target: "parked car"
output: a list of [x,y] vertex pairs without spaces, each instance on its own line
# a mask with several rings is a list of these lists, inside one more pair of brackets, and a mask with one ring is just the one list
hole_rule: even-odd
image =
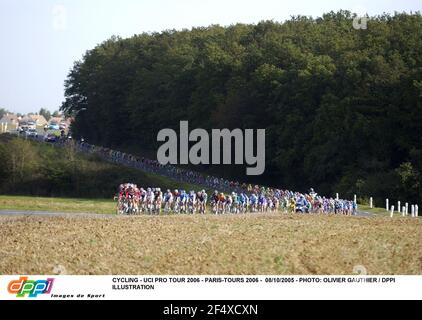
[[26,125],[24,126],[19,126],[17,130],[19,131],[19,134],[25,134],[29,129]]
[[33,121],[28,121],[27,124],[28,127],[32,129],[35,129],[36,127],[36,123]]
[[28,129],[26,132],[26,137],[29,137],[38,138],[38,133],[36,129]]
[[56,135],[52,134],[48,134],[45,138],[45,142],[51,142],[53,143],[57,141],[58,139],[58,137]]
[[60,130],[60,126],[56,123],[50,123],[48,127],[48,130]]

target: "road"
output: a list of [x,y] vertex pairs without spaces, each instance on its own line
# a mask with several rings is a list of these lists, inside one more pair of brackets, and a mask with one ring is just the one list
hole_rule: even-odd
[[[69,213],[55,212],[33,211],[6,210],[0,210],[0,216],[34,216],[57,217],[67,217],[90,218],[109,218],[115,215],[106,214],[84,213]],[[367,212],[359,211],[356,216],[363,217],[370,217],[374,215]]]

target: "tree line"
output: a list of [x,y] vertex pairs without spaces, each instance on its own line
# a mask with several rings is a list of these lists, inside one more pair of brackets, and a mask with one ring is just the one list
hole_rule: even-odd
[[[336,192],[349,197],[356,193],[363,197],[402,199],[422,202],[422,18],[420,13],[371,16],[365,29],[353,29],[354,15],[347,11],[329,12],[318,18],[296,16],[284,22],[264,21],[255,25],[239,24],[224,27],[216,25],[179,31],[169,30],[158,33],[144,33],[125,39],[113,37],[89,51],[74,66],[65,82],[65,101],[60,109],[77,118],[72,128],[74,135],[100,145],[123,149],[140,149],[145,152],[157,149],[156,134],[163,128],[178,129],[180,120],[188,120],[191,128],[266,129],[266,173],[253,181],[279,187],[301,190],[313,187],[327,196]],[[200,168],[244,181],[244,168],[206,167]]]

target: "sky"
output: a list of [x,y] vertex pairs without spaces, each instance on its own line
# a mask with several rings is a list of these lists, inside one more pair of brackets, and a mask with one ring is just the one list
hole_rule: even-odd
[[379,0],[366,1],[354,0],[296,0],[292,1],[272,0],[127,0],[0,0],[0,108],[22,113],[37,112],[42,107],[53,111],[58,109],[64,99],[64,82],[75,61],[80,60],[85,52],[114,35],[126,38],[144,32],[161,31],[167,29],[181,29],[214,24],[227,25],[238,23],[256,23],[263,20],[283,21],[294,15],[320,16],[326,12],[344,9],[361,14],[367,13],[371,15],[397,11],[422,11],[422,0],[383,1]]

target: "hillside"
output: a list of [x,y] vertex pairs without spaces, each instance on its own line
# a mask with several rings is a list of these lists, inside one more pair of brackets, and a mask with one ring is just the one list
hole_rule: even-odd
[[87,156],[76,152],[72,147],[60,148],[44,143],[20,139],[7,135],[0,135],[0,190],[0,194],[10,194],[63,197],[96,198],[113,198],[120,183],[132,182],[144,187],[179,188],[194,188],[199,189],[199,187],[176,182],[161,176],[146,173],[133,169],[108,163],[95,156]]

